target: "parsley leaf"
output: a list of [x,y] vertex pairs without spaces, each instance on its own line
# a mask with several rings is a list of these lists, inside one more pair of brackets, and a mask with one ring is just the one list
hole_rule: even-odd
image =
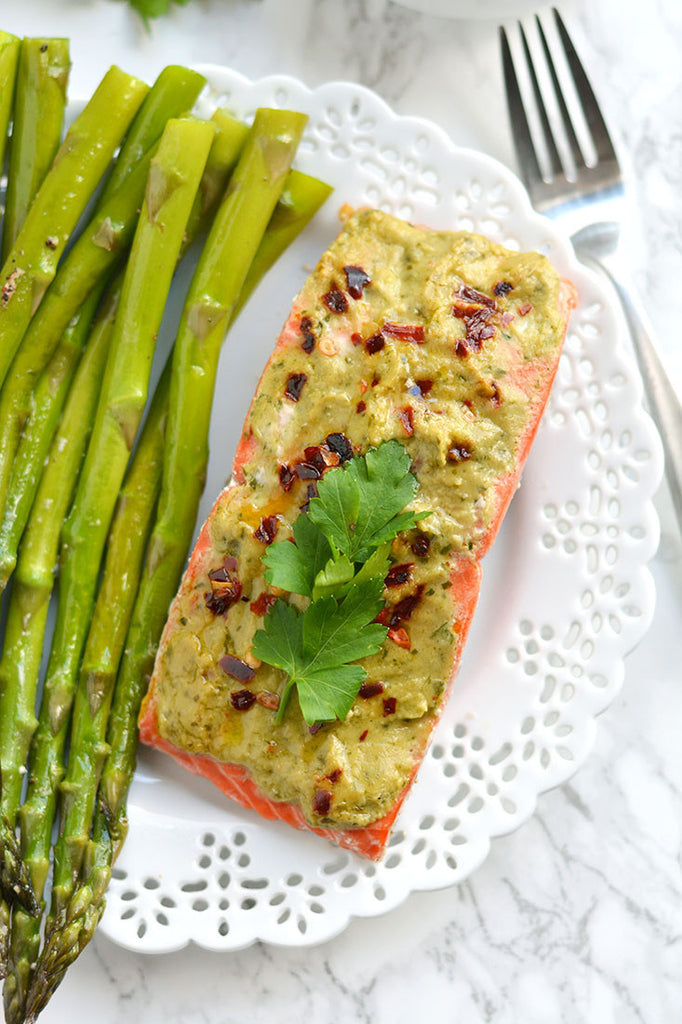
[[346,718],[367,672],[357,661],[378,651],[386,638],[387,628],[373,621],[382,606],[383,582],[390,565],[391,544],[396,535],[430,514],[403,511],[418,491],[418,483],[410,471],[410,458],[400,442],[388,441],[343,465],[329,470],[318,484],[318,496],[310,500],[308,514],[300,514],[293,525],[293,544],[288,540],[271,544],[263,556],[266,583],[311,599],[306,611],[298,612],[281,597],[272,605],[253,641],[253,652],[258,659],[286,671],[288,678],[282,693],[276,720],[281,722],[294,685],[306,723]]
[[403,446],[394,439],[369,450],[364,457],[354,458],[346,466],[329,471],[318,485],[318,496],[310,500],[309,517],[336,547],[353,562],[364,562],[369,558],[373,550],[394,537],[401,530],[407,529],[430,513],[402,512],[416,494],[419,484],[409,470],[410,458]]
[[292,689],[296,685],[302,713],[307,723],[345,718],[367,673],[362,666],[349,663],[378,652],[388,633],[385,627],[371,621],[381,608],[382,579],[376,578],[352,587],[340,603],[330,596],[312,602],[302,614],[280,598],[268,609],[263,628],[255,633],[252,652],[261,660],[283,669],[289,676],[281,699],[276,721],[281,721]]

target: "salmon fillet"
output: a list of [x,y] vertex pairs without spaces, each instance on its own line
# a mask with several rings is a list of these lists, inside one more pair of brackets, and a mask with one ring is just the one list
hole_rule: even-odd
[[[230,480],[205,523],[169,615],[140,717],[140,739],[216,784],[228,797],[268,818],[312,831],[366,857],[379,859],[454,681],[480,589],[481,559],[492,543],[517,485],[554,380],[574,292],[541,255],[512,253],[478,235],[421,229],[375,210],[353,214],[297,297],[258,386],[241,435]],[[410,507],[433,514],[395,540],[390,557],[401,571],[386,592],[386,608],[379,618],[390,628],[382,652],[363,661],[368,681],[345,721],[308,727],[293,699],[281,724],[275,723],[275,707],[285,673],[253,659],[250,647],[273,595],[263,576],[262,556],[272,539],[286,540],[326,468],[394,437],[408,450],[420,489]],[[231,665],[245,665],[245,682],[224,667],[226,654]]]

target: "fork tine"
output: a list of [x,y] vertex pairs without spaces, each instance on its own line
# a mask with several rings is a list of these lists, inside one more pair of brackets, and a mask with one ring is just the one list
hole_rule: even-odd
[[566,103],[546,37],[540,18],[536,15],[535,20],[550,75],[568,143],[577,169],[586,167],[585,161],[573,125]]
[[499,27],[500,38],[505,86],[510,122],[512,126],[512,139],[522,174],[528,187],[541,183],[543,179],[537,158],[516,74],[506,31],[503,26]]
[[548,153],[552,175],[555,178],[563,174],[563,168],[551,128],[545,104],[543,99],[533,61],[523,25],[519,21],[518,26],[535,101],[540,120],[541,127]]
[[589,81],[558,10],[553,7],[553,13],[558,32],[576,88],[577,93],[593,140],[599,161],[617,161],[615,150],[596,98]]

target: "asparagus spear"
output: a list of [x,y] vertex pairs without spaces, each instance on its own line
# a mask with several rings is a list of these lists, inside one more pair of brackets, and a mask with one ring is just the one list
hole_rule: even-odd
[[[5,767],[1,806],[3,815],[13,826],[20,801],[22,769],[26,762],[30,741],[36,726],[35,705],[48,605],[52,591],[61,525],[70,504],[83,455],[92,424],[113,327],[120,289],[113,289],[102,307],[92,331],[85,355],[79,366],[38,490],[20,550],[16,575],[9,603],[3,653],[0,663],[0,762]],[[5,902],[0,907],[0,977],[6,972],[9,909]]]
[[60,143],[70,65],[69,56],[69,43],[67,39],[25,38],[21,43],[16,84],[2,243],[2,261],[4,262],[14,243],[35,195],[49,169]]
[[21,42],[19,38],[4,31],[0,31],[0,171],[3,167],[7,140],[11,118],[19,51]]
[[[55,814],[56,789],[63,771],[64,751],[75,682],[94,601],[98,571],[114,507],[145,403],[154,347],[183,234],[215,130],[209,123],[193,120],[169,120],[151,165],[145,198],[126,271],[109,354],[92,433],[73,504],[62,531],[60,591],[56,623],[38,722],[32,741],[28,792],[20,813],[22,844],[36,894],[41,895],[49,865],[50,838]],[[13,988],[20,992],[31,969],[39,936],[39,923],[17,911],[12,919],[10,1000]]]
[[110,174],[104,185],[100,205],[108,201],[126,180],[131,171],[160,136],[167,121],[189,111],[206,83],[205,77],[196,71],[181,66],[169,65],[161,71],[140,109],[132,125]]
[[101,769],[108,750],[105,740],[106,728],[114,685],[138,586],[147,539],[160,487],[171,369],[168,363],[159,383],[118,501],[108,540],[105,564],[83,658],[74,706],[70,738],[70,755],[66,777],[61,785],[60,834],[55,846],[51,912],[45,929],[50,931],[55,921],[61,922],[79,874],[87,844]]
[[[113,861],[125,838],[127,827],[125,802],[135,765],[137,742],[137,720],[143,694],[146,690],[167,608],[173,595],[186,553],[185,549],[176,578],[169,574],[156,574],[148,552],[141,589],[136,600],[109,717],[107,740],[110,751],[105,762],[100,789],[100,798],[80,884],[60,913],[50,924],[28,997],[27,1012],[37,1013],[44,1007],[69,967],[92,938],[104,908],[104,899]],[[288,245],[309,220],[329,194],[329,187],[313,178],[292,171],[287,181],[293,184],[287,195],[283,193],[254,259],[238,303],[240,308],[259,278]],[[176,495],[179,506],[184,500],[184,491]],[[290,230],[281,230],[284,222]]]
[[147,85],[113,66],[105,76],[90,100],[67,134],[41,187],[0,273],[0,383],[2,383],[30,320],[55,274],[58,262],[84,208],[147,91]]

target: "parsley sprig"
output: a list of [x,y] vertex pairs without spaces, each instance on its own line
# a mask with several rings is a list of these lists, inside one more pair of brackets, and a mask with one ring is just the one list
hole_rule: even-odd
[[302,613],[280,597],[267,612],[263,628],[254,635],[253,652],[261,660],[284,670],[289,675],[280,699],[277,721],[282,721],[293,687],[297,689],[300,707],[307,724],[346,718],[367,672],[355,661],[378,652],[387,635],[387,628],[373,621],[382,606],[382,595],[392,539],[401,531],[411,527],[431,513],[404,511],[418,490],[418,482],[409,470],[410,458],[401,444],[393,439],[328,472],[318,485],[318,496],[311,499],[308,514],[300,514],[293,525],[293,544],[286,540],[270,545],[263,558],[267,583],[311,600]]

